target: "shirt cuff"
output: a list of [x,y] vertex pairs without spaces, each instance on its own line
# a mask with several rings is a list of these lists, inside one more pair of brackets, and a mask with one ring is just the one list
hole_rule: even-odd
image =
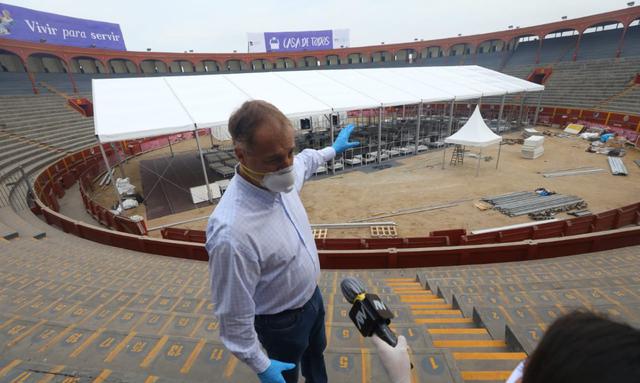
[[330,146],[317,151],[322,155],[324,161],[327,162],[331,160],[336,156],[336,152],[334,148]]
[[249,361],[247,361],[249,366],[253,369],[256,374],[259,374],[267,370],[271,363],[271,362],[267,356],[261,351],[260,351],[256,357],[256,358]]

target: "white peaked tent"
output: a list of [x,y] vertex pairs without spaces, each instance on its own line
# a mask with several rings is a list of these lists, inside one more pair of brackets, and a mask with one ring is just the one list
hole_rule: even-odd
[[[476,106],[475,110],[465,125],[454,134],[445,139],[445,143],[467,146],[480,147],[480,153],[478,157],[478,162],[476,172],[476,176],[478,175],[482,153],[482,148],[498,143],[502,142],[502,137],[494,133],[485,123],[480,112],[479,106]],[[443,162],[442,167],[444,167],[446,156],[446,145],[443,154]],[[500,145],[497,159],[496,166],[497,169],[500,156]]]

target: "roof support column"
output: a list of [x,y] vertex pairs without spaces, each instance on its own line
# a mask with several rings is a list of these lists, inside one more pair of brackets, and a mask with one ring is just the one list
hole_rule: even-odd
[[573,54],[572,61],[576,61],[580,46],[581,41],[583,34],[584,33],[580,32],[576,45],[575,49]]
[[539,39],[539,42],[536,54],[536,58],[535,63],[539,65],[540,59],[541,50],[543,46],[544,37]]
[[194,124],[194,130],[197,147],[201,161],[202,168],[206,186],[208,198],[210,203],[213,203],[213,199],[209,184],[208,177],[205,164],[204,155],[203,155],[198,136],[197,124]]
[[422,101],[418,106],[417,122],[416,126],[415,145],[414,154],[418,154],[419,138],[421,124],[421,120],[423,105]]
[[628,28],[628,24],[626,25],[624,25],[623,32],[620,39],[616,53],[616,58],[620,57],[624,45],[624,41]]
[[67,72],[70,82],[71,82],[74,93],[77,94],[78,92],[77,86],[75,81],[72,75],[70,65],[66,65],[65,63],[66,70],[67,68]]

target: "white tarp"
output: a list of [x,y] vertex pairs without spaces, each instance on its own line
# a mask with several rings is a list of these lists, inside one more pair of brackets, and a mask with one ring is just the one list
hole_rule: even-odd
[[456,133],[446,138],[444,143],[448,143],[467,146],[484,147],[501,142],[502,138],[491,130],[485,123],[482,117],[477,105],[472,115],[463,127],[459,129]]
[[274,72],[109,79],[94,79],[92,83],[95,131],[100,143],[156,136],[209,127],[217,138],[229,139],[225,126],[231,113],[246,100],[263,99],[272,103],[290,118],[310,116],[335,112],[412,104],[466,100],[514,93],[542,91],[543,86],[477,66],[453,66],[449,67],[417,67],[295,71]]

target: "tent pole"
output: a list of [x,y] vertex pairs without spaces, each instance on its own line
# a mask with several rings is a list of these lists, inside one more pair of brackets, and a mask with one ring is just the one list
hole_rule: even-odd
[[101,151],[107,170],[107,171],[111,178],[111,182],[114,188],[119,204],[121,203],[121,198],[114,178],[113,173],[103,146],[99,141],[99,147]]
[[120,171],[121,175],[122,179],[126,178],[123,163],[124,162],[118,151],[113,143],[110,143],[110,145],[114,152],[118,161],[118,167]]
[[482,149],[481,147],[480,152],[478,158],[476,173],[476,178],[479,174],[480,163],[482,156]]
[[383,112],[383,108],[382,105],[379,109],[379,114],[378,135],[378,142],[377,159],[377,163],[380,164],[381,162],[381,147],[382,127]]
[[524,93],[521,100],[519,113],[518,118],[518,125],[519,127],[522,126],[522,122],[523,112],[526,96],[527,95],[525,91]]
[[416,128],[415,147],[414,154],[418,155],[419,137],[421,123],[421,120],[423,104],[421,101],[418,107],[417,124]]
[[482,106],[482,101],[483,97],[481,96],[479,99],[477,106],[480,110]]
[[[330,128],[330,141],[333,146],[334,141],[334,137],[335,129],[333,122],[333,114],[332,112],[329,116]],[[332,175],[335,175],[335,155],[334,157],[331,161]]]
[[499,134],[500,131],[500,124],[502,119],[504,108],[506,96],[506,93],[502,98],[500,108],[499,110],[498,121],[497,120],[498,125],[497,130]]
[[534,116],[533,126],[535,127],[537,123],[540,109],[542,94],[542,92],[541,91],[538,97],[536,108]]
[[446,141],[443,147],[443,152],[442,165],[441,169],[445,170],[444,169],[445,167],[446,153]]
[[[358,127],[360,130],[360,127],[366,125],[362,122],[364,121],[364,117],[363,115],[364,113],[362,109],[360,111],[360,117],[358,120],[359,122]],[[363,146],[361,147],[360,148],[360,157],[361,155],[360,162],[360,166],[363,166],[364,164],[364,146]],[[367,133],[367,140],[369,140],[369,137]],[[368,134],[368,126],[366,130]],[[361,146],[363,143],[364,142],[361,142]]]
[[211,191],[209,185],[208,177],[206,169],[204,157],[201,148],[199,141],[197,127],[194,123],[194,130],[196,142],[200,158],[206,186],[208,198],[210,203],[213,203],[213,199]]
[[497,157],[496,168],[497,170],[498,168],[500,158],[501,150],[502,143],[501,142],[497,143],[499,144],[499,149]]
[[171,154],[171,157],[174,157],[174,153],[172,148],[172,144],[170,138],[170,136],[167,136],[168,143]]
[[214,147],[213,134],[212,128],[210,128],[209,132],[210,138],[211,148],[213,148]]
[[453,118],[454,110],[455,100],[456,99],[452,100],[450,109],[449,120],[448,132],[447,137],[450,136],[451,136],[452,132]]

